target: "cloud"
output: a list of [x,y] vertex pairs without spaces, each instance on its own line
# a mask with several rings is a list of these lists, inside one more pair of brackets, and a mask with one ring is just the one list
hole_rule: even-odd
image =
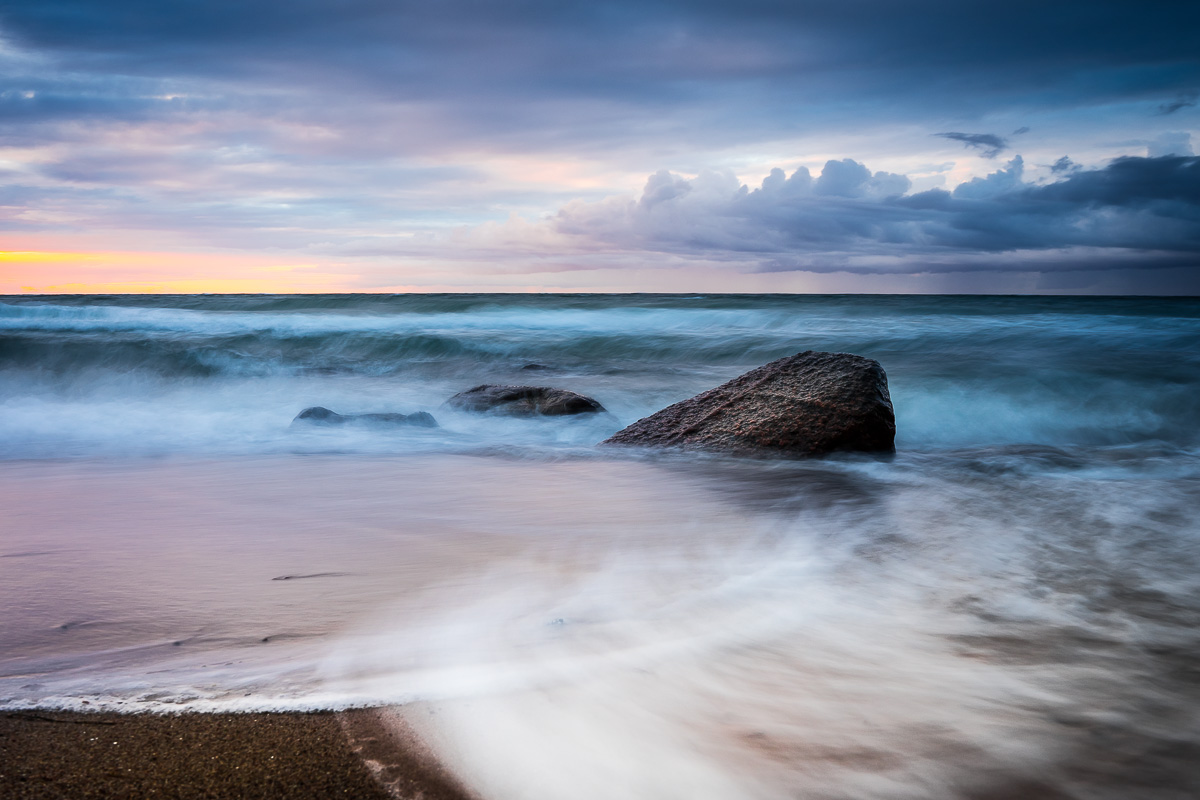
[[1121,158],[1100,169],[1076,169],[1061,180],[1047,185],[1024,182],[1024,160],[1018,155],[1001,169],[947,191],[936,189],[909,195],[905,176],[876,172],[851,159],[831,160],[815,179],[803,168],[788,175],[777,168],[753,191],[728,172],[707,172],[690,179],[664,171],[650,177],[640,198],[610,198],[596,203],[572,202],[544,224],[562,238],[554,244],[580,252],[660,253],[738,263],[768,270],[842,271],[961,270],[965,265],[1001,263],[1003,254],[1021,254],[1022,264],[1041,263],[1045,268],[1076,269],[1082,266],[1062,254],[1088,252],[1090,263],[1126,261],[1200,265],[1200,157]]
[[1163,132],[1147,145],[1148,156],[1156,157],[1176,155],[1181,156],[1190,156],[1194,154],[1192,149],[1190,132]]
[[1076,164],[1067,156],[1063,156],[1055,161],[1050,167],[1051,172],[1057,175],[1069,173],[1078,170],[1080,167]]
[[[944,132],[933,135],[962,142],[965,146],[979,149],[985,158],[994,158],[1009,147],[1006,140],[998,135],[955,132]],[[1018,129],[1017,133],[1022,132]]]
[[1169,115],[1177,112],[1185,108],[1193,107],[1197,105],[1197,99],[1200,94],[1195,91],[1181,93],[1175,100],[1169,102],[1160,104],[1157,111],[1158,115]]
[[[1131,16],[1127,0],[1058,3],[1012,0],[1004,9],[955,1],[680,0],[565,3],[546,0],[408,2],[404,0],[203,0],[39,0],[0,4],[0,166],[5,177],[0,227],[58,235],[108,237],[118,249],[187,247],[197,242],[242,250],[419,255],[433,261],[439,246],[513,270],[527,269],[526,259],[566,264],[654,255],[765,269],[833,269],[836,264],[963,263],[1017,246],[1118,248],[1103,242],[1103,214],[1113,214],[1112,241],[1134,241],[1137,214],[1173,248],[1186,219],[1170,224],[1164,200],[1142,208],[1044,203],[1035,214],[1024,160],[981,175],[993,163],[966,158],[955,168],[914,169],[947,157],[929,130],[993,159],[1012,152],[1017,140],[1030,163],[1052,163],[1066,143],[1093,161],[1122,152],[1113,142],[1137,140],[1150,156],[1190,156],[1191,140],[1146,111],[1180,114],[1200,84],[1200,8],[1153,0]],[[765,152],[791,165],[837,153],[823,168],[776,170],[753,189],[724,166],[761,163]],[[1094,171],[1059,162],[1048,170],[1061,183]],[[976,175],[951,192],[912,191]],[[644,192],[627,196],[647,174]]]
[[[1054,203],[1059,217],[1073,216],[1097,209],[1128,209],[1146,213],[1150,216],[1200,222],[1200,157],[1165,156],[1153,158],[1121,157],[1102,169],[1080,171],[1063,181],[1030,188],[1013,196],[1018,202]],[[1192,242],[1200,239],[1200,226],[1189,231],[1185,241]],[[1190,244],[1182,249],[1193,249]]]
[[[359,137],[380,126],[397,134],[407,149],[461,143],[592,151],[643,142],[715,146],[778,139],[797,130],[845,131],[861,123],[973,118],[1006,110],[1061,109],[1064,95],[1081,109],[1188,90],[1200,83],[1195,37],[1196,12],[1149,0],[1144,13],[1129,15],[1126,0],[1054,4],[1012,0],[1003,15],[950,0],[878,0],[833,4],[819,0],[727,2],[671,0],[657,2],[556,3],[549,0],[398,2],[387,0],[274,0],[155,3],[144,0],[41,0],[3,5],[0,23],[10,53],[33,54],[23,64],[1,64],[6,89],[56,99],[9,108],[27,120],[137,119],[180,112],[205,115],[207,105],[264,109],[263,114],[315,121]],[[434,128],[422,137],[408,132],[409,126]]]
[[850,159],[844,159],[840,161],[828,161],[813,187],[815,195],[851,198],[872,197],[884,197],[903,194],[911,188],[911,182],[906,176],[883,172],[871,173],[865,166]]
[[995,198],[1012,192],[1023,187],[1024,162],[1022,157],[1017,155],[1010,161],[1006,167],[981,178],[974,178],[956,187],[953,192],[953,197],[975,200],[982,200]]

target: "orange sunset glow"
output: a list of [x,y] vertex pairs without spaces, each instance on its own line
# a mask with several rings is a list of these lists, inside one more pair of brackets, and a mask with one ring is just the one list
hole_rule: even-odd
[[290,262],[284,259],[261,256],[167,252],[106,252],[26,250],[22,251],[0,251],[0,293],[287,293],[347,291],[350,275],[329,271],[329,264]]

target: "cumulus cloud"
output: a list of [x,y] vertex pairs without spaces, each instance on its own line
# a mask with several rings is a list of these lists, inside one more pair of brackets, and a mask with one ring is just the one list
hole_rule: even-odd
[[[959,132],[944,132],[933,135],[940,137],[962,142],[965,146],[978,149],[985,158],[994,158],[1008,148],[1007,140],[995,134],[965,133]],[[1025,130],[1018,130],[1017,133],[1023,133]]]
[[1169,156],[1173,155],[1182,156],[1189,156],[1194,155],[1191,143],[1190,133],[1177,131],[1162,133],[1147,145],[1148,156],[1153,157]]
[[866,166],[849,159],[838,161],[828,161],[814,185],[814,194],[849,198],[884,197],[903,194],[911,188],[911,180],[904,175],[882,172],[871,173]]
[[1100,169],[1073,168],[1062,180],[1045,185],[1024,181],[1024,160],[1017,155],[1002,168],[948,191],[937,189],[909,195],[906,176],[876,172],[851,159],[830,160],[815,179],[804,167],[789,175],[776,168],[754,190],[739,182],[731,172],[705,172],[691,179],[664,171],[650,177],[640,197],[570,203],[546,224],[582,251],[659,252],[747,263],[769,270],[844,271],[910,270],[920,260],[926,269],[960,269],[987,254],[1053,252],[1043,260],[1057,268],[1071,268],[1064,251],[1088,251],[1093,261],[1111,260],[1119,251],[1126,257],[1200,265],[1200,159],[1192,157],[1121,158]]

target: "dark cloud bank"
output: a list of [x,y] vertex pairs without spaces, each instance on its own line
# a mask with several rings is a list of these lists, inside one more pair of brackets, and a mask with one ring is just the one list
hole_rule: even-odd
[[[1001,108],[1059,108],[1067,97],[1078,106],[1144,100],[1148,113],[1177,113],[1193,104],[1200,81],[1200,13],[1194,4],[1147,0],[1135,6],[1126,0],[1051,3],[1013,0],[1002,7],[945,0],[829,2],[825,0],[678,0],[569,3],[546,0],[412,2],[408,0],[175,0],[0,0],[0,38],[51,61],[4,67],[0,98],[6,118],[33,122],[193,113],[244,107],[358,129],[413,118],[419,110],[436,118],[443,137],[578,147],[616,146],[636,137],[720,143],[846,123],[848,117],[900,120],[993,113]],[[987,133],[949,132],[945,135],[999,154],[1005,140]],[[403,109],[365,109],[364,103],[404,103]]]
[[991,270],[999,268],[1042,270],[1138,269],[1200,266],[1200,157],[1119,158],[1102,169],[1077,170],[1061,181],[1037,186],[1023,181],[1024,162],[1019,155],[1000,170],[947,191],[938,189],[905,195],[911,184],[906,176],[875,171],[851,160],[829,161],[816,179],[803,167],[789,176],[777,168],[753,191],[725,172],[706,172],[690,180],[663,171],[651,176],[639,200],[571,204],[551,221],[558,231],[626,250],[646,250],[756,262],[762,270],[877,272]]

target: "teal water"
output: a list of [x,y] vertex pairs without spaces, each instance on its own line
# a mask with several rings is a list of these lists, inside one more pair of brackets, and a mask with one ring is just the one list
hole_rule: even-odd
[[89,455],[116,452],[280,452],[294,448],[285,425],[305,405],[323,405],[340,412],[438,410],[448,396],[482,382],[552,383],[594,396],[614,413],[603,425],[531,430],[463,430],[467,422],[446,420],[444,440],[343,441],[339,448],[392,451],[428,447],[588,445],[631,421],[773,359],[808,349],[853,352],[879,360],[887,370],[898,417],[899,446],[911,450],[1007,445],[1195,447],[1200,437],[1200,302],[1194,299],[827,296],[330,295],[316,296],[0,297],[0,454],[11,457]]

